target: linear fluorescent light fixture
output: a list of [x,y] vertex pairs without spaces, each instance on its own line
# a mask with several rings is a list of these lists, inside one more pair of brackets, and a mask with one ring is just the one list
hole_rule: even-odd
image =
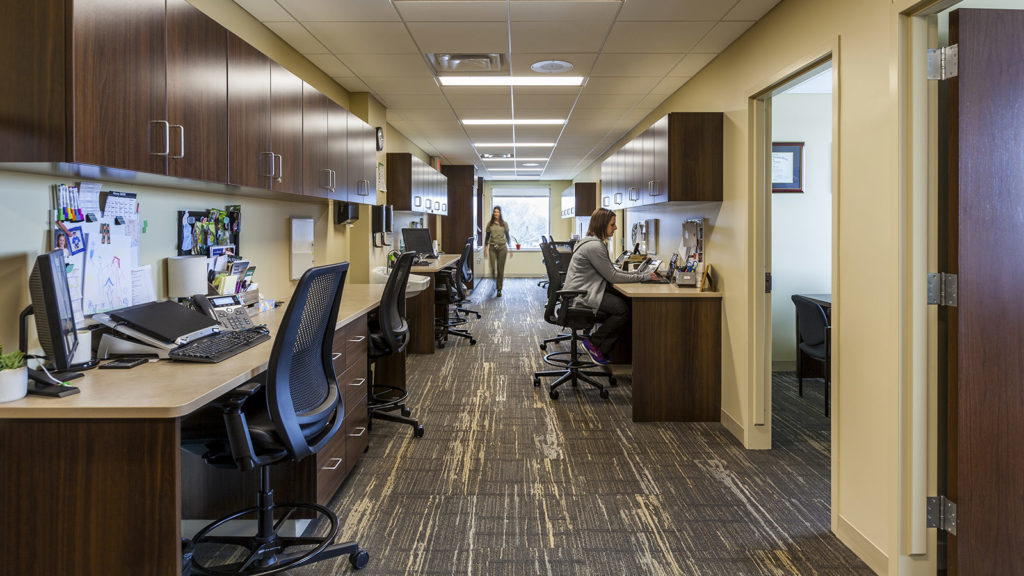
[[549,159],[545,157],[535,157],[527,158],[521,157],[517,158],[507,157],[487,157],[487,155],[481,155],[482,160],[487,161],[507,161],[509,162],[518,160],[519,161],[528,161],[530,162],[537,161],[545,162]]
[[527,143],[519,142],[512,143],[507,141],[506,143],[476,143],[475,147],[554,147],[554,142],[525,142]]
[[579,86],[583,83],[584,77],[580,76],[439,76],[438,78],[442,86]]
[[563,125],[567,121],[564,119],[462,119],[463,125]]

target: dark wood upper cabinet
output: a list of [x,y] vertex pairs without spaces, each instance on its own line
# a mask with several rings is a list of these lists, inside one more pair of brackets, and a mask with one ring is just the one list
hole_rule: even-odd
[[348,116],[347,192],[349,201],[365,204],[376,204],[376,155],[375,130],[368,124],[350,112]]
[[173,176],[222,183],[228,183],[228,149],[227,30],[184,0],[167,0],[166,9],[167,51],[167,90],[168,120],[171,129],[168,174]]
[[270,179],[274,173],[274,159],[271,152],[271,130],[270,125],[271,103],[271,84],[269,58],[235,35],[228,33],[228,73],[229,183],[235,185],[268,188]]
[[578,217],[589,217],[597,207],[597,188],[596,183],[590,182],[576,182],[574,185],[574,215]]
[[422,212],[443,215],[448,214],[448,178],[411,153],[387,153],[387,172],[388,202],[393,205],[395,210]]
[[302,132],[303,128],[302,109],[302,80],[276,62],[270,61],[271,91],[271,153],[274,159],[273,174],[270,180],[270,188],[276,191],[297,194],[303,194]]
[[303,163],[303,194],[328,198],[333,187],[334,176],[328,163],[328,98],[310,85],[303,83],[302,93],[303,99],[302,113],[303,135],[302,157]]
[[71,21],[71,53],[72,129],[70,158],[76,162],[137,171],[165,174],[171,150],[170,124],[167,120],[165,0],[134,0],[130,2],[112,2],[108,0],[75,0]]
[[348,149],[348,120],[349,112],[329,99],[327,103],[328,139],[328,167],[332,172],[332,187],[328,195],[332,200],[348,201],[348,194],[346,186],[347,179]]

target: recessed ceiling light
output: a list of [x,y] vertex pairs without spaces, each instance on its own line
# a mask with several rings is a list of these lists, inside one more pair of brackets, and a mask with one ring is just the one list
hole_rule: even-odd
[[537,163],[532,162],[528,163],[523,163],[522,166],[527,167],[535,166],[539,166],[541,164]]
[[514,168],[493,168],[487,167],[488,171],[516,171],[516,169]]
[[511,157],[511,154],[503,155],[485,154],[481,154],[481,159],[488,161],[538,161],[545,162],[549,159],[542,157],[534,157],[526,158],[522,157],[516,158]]
[[535,72],[548,74],[557,73],[562,73],[570,71],[573,69],[573,65],[567,61],[557,60],[546,60],[536,62],[531,65],[531,69]]
[[464,125],[561,125],[565,123],[566,119],[465,119],[462,121]]
[[550,77],[528,76],[439,76],[439,82],[445,86],[580,86],[585,78],[581,76],[564,76]]
[[505,143],[476,143],[475,147],[554,147],[554,142],[507,142]]

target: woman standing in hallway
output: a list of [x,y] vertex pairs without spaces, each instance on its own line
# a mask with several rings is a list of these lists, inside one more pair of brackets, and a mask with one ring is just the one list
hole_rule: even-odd
[[[496,296],[501,298],[504,272],[506,260],[510,255],[508,250],[510,246],[511,238],[508,224],[503,220],[500,206],[494,206],[491,219],[487,225],[485,230],[484,257],[489,259],[491,274],[495,281],[496,291]],[[490,252],[488,257],[488,249]]]
[[655,277],[655,273],[637,272],[623,272],[615,268],[610,258],[606,242],[617,230],[615,214],[610,210],[599,208],[592,213],[586,237],[575,245],[563,285],[563,290],[575,290],[586,291],[585,295],[577,297],[576,304],[592,309],[596,315],[603,317],[599,328],[584,340],[584,347],[596,364],[607,365],[610,361],[608,355],[623,329],[629,321],[630,308],[624,297],[614,291],[609,284],[641,282],[649,277]]

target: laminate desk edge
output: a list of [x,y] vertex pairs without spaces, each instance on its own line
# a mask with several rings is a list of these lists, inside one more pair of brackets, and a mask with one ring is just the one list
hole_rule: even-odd
[[[84,378],[70,382],[82,388],[82,393],[63,398],[46,398],[30,396],[8,403],[0,404],[0,419],[154,419],[177,418],[195,411],[233,388],[242,384],[266,369],[274,339],[267,341],[238,355],[216,364],[190,363],[162,361],[128,370],[89,371]],[[340,329],[379,306],[384,286],[380,284],[346,284],[335,330]],[[253,318],[257,323],[266,322],[274,336],[284,315],[285,308],[281,307]],[[104,381],[113,384],[122,397],[110,398],[110,391],[94,391],[87,389],[94,384],[102,385]],[[202,388],[191,393],[186,390],[166,391],[167,382],[186,382],[183,386]],[[227,376],[202,377],[211,372],[227,372]],[[208,381],[220,381],[212,385]]]
[[439,271],[446,266],[460,258],[460,254],[443,254],[438,256],[436,262],[425,266],[412,266],[410,273],[415,274],[419,273],[426,274],[433,274]]
[[612,286],[622,294],[631,298],[721,298],[724,293],[708,291],[700,292],[696,288],[686,287],[678,287],[672,284],[634,283],[617,283]]

